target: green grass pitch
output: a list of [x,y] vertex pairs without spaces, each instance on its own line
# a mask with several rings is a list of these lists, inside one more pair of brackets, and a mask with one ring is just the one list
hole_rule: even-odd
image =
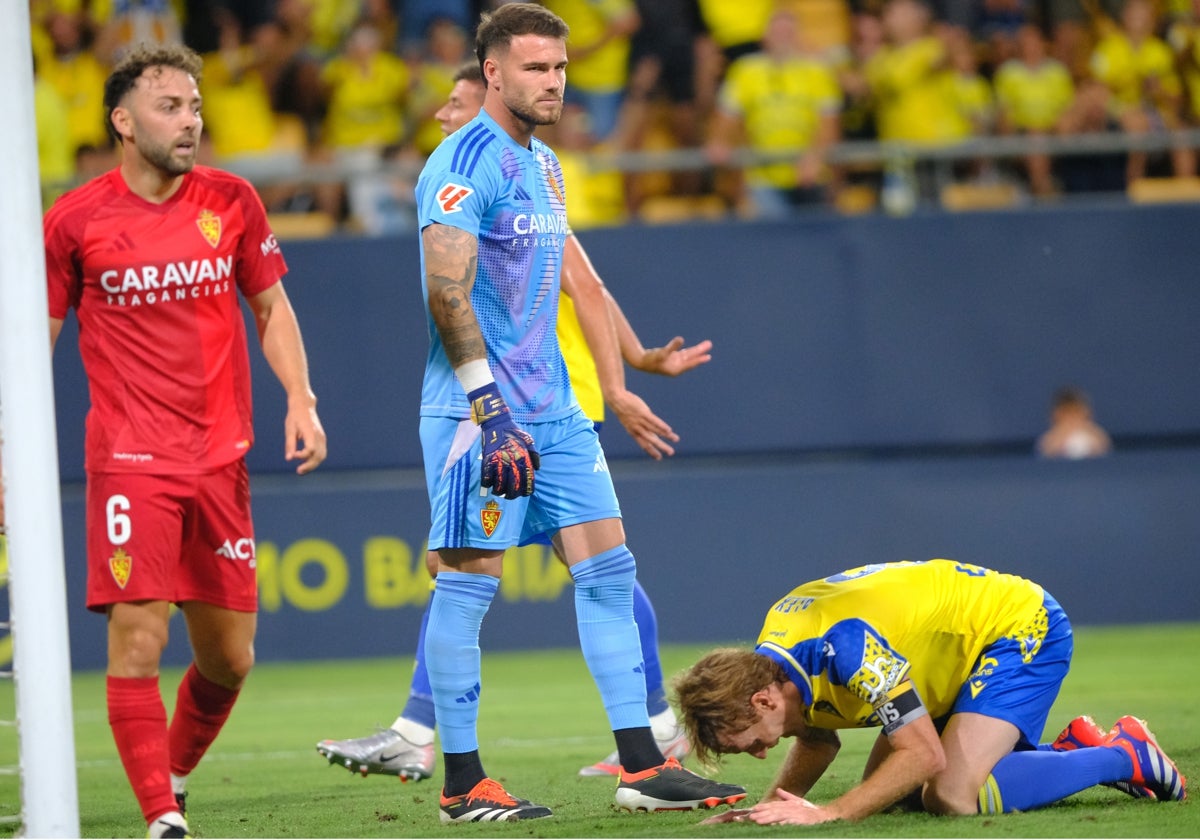
[[[766,828],[747,824],[698,826],[703,813],[627,814],[614,810],[612,779],[577,777],[577,769],[607,755],[612,745],[596,690],[576,649],[518,653],[486,653],[480,737],[485,767],[517,794],[554,808],[554,818],[526,823],[442,826],[436,816],[441,766],[431,781],[403,784],[391,777],[362,777],[326,763],[313,748],[318,739],[361,736],[392,721],[402,705],[412,664],[408,657],[260,665],[252,675],[225,730],[190,780],[189,818],[198,837],[665,837],[1200,837],[1200,817],[1195,801],[1161,804],[1133,800],[1108,788],[1093,788],[1042,811],[996,817],[938,818],[920,814],[877,815],[858,823],[802,828]],[[1200,691],[1200,624],[1077,629],[1075,662],[1047,726],[1050,738],[1075,714],[1090,713],[1105,727],[1125,712],[1145,717],[1186,776],[1200,781],[1200,719],[1195,710]],[[106,720],[103,674],[89,672],[74,675],[74,702],[82,837],[142,837],[146,830],[119,763]],[[835,797],[857,780],[875,731],[844,731],[842,753],[809,796],[819,802]],[[763,762],[742,755],[727,758],[719,778],[747,786],[751,802],[762,795],[784,750],[781,745]],[[711,646],[664,646],[664,671],[675,674]],[[0,776],[0,814],[18,812],[18,780]],[[0,755],[16,758],[16,736],[11,729],[0,732]],[[174,669],[162,675],[169,708],[181,673]],[[0,691],[0,718],[13,718],[12,690]],[[0,825],[0,837],[12,835],[16,827]]]

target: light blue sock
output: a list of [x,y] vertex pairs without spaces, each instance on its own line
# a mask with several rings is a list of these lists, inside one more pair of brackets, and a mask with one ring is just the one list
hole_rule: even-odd
[[1093,747],[1064,751],[1031,750],[1009,753],[997,763],[979,795],[980,813],[989,814],[1017,811],[1026,811],[1045,806],[1095,785],[1128,779],[1132,772],[1131,760],[1126,752],[1118,747]]
[[407,702],[402,712],[401,717],[432,729],[436,727],[436,719],[432,688],[429,679],[424,650],[428,624],[436,588],[434,588],[422,616],[415,653],[415,664]]
[[634,617],[637,624],[645,673],[644,675],[647,693],[647,712],[651,717],[666,710],[669,704],[663,682],[663,674],[658,651],[657,622],[653,606],[647,594],[639,582],[635,580],[633,596]]
[[633,592],[636,569],[635,557],[622,545],[577,563],[571,570],[575,583],[575,597],[578,628],[582,652],[599,690],[612,730],[649,726],[646,706],[646,685],[638,630],[633,617]]
[[499,586],[498,578],[487,575],[443,571],[438,574],[437,593],[431,604],[424,648],[425,658],[444,753],[468,753],[478,749],[476,730],[480,689],[480,649],[478,643],[482,621]]

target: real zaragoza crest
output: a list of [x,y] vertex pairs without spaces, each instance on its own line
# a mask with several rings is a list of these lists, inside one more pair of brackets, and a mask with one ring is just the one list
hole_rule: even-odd
[[562,190],[559,185],[557,180],[552,172],[547,171],[545,174],[548,181],[560,204],[565,207],[565,197]]
[[501,518],[502,514],[498,504],[495,500],[489,500],[485,506],[480,512],[481,524],[486,537],[491,537],[495,530]]
[[222,225],[220,217],[208,209],[203,209],[197,219],[197,224],[201,233],[207,242],[215,249],[218,245],[220,241],[222,229]]
[[116,583],[121,589],[125,588],[130,578],[131,573],[132,559],[122,548],[117,548],[109,560],[109,565],[111,573]]

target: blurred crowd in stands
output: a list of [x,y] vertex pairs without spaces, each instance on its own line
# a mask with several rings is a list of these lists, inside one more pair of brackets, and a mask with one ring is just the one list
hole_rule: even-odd
[[[988,136],[1144,135],[1200,126],[1200,0],[863,0],[542,0],[571,25],[566,109],[559,125],[538,131],[562,157],[574,228],[701,213],[775,217],[809,208],[870,206],[887,187],[885,166],[831,165],[829,150],[848,140],[900,141],[930,148]],[[202,54],[206,161],[247,174],[275,214],[314,214],[337,228],[377,233],[411,229],[411,188],[419,163],[442,138],[434,114],[450,94],[454,69],[471,59],[474,23],[499,0],[30,0],[39,153],[46,198],[115,164],[115,152],[105,131],[101,89],[111,66],[133,43],[183,41]],[[1181,141],[1164,152],[1124,151],[1084,156],[1026,153],[1011,159],[984,157],[956,162],[950,176],[956,183],[1004,183],[1031,197],[1120,190],[1145,175],[1194,176],[1194,149]],[[595,163],[607,154],[675,149],[699,154],[700,165],[625,172]],[[919,163],[908,168],[920,196],[926,176]],[[767,161],[745,165],[747,151],[762,153]]]

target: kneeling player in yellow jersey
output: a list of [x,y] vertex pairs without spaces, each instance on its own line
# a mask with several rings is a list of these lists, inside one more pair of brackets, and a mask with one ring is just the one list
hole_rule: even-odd
[[[1185,799],[1185,780],[1141,720],[1126,715],[1106,733],[1087,717],[1076,718],[1053,743],[1038,744],[1050,709],[1069,668],[1073,636],[1066,614],[1050,595],[1030,580],[946,559],[863,566],[797,587],[770,608],[754,650],[720,649],[707,655],[674,682],[683,722],[699,759],[739,752],[762,758],[785,737],[795,738],[767,796],[752,808],[726,812],[707,822],[751,821],[762,824],[809,824],[866,817],[913,795],[931,813],[949,815],[1022,811],[1044,806],[1099,783],[1135,796],[1163,801]],[[840,747],[837,729],[882,727],[859,784],[832,801],[819,806],[803,798],[832,763]]]
[[[711,341],[684,348],[682,338],[676,337],[664,347],[646,349],[600,279],[574,234],[568,236],[564,254],[557,334],[574,392],[584,412],[600,428],[606,403],[643,450],[656,460],[673,454],[678,435],[639,397],[625,388],[623,361],[642,371],[676,376],[710,360]],[[390,727],[365,737],[318,742],[316,750],[330,761],[358,773],[396,775],[404,781],[430,778],[435,766],[434,734],[435,719],[431,689],[423,656],[425,624],[430,611],[427,605],[416,648],[416,663],[406,707]],[[666,698],[657,646],[657,623],[652,605],[642,586],[635,581],[634,608],[642,649],[648,711],[655,740],[666,758],[683,759],[690,747]],[[483,105],[485,88],[479,64],[471,62],[459,68],[449,101],[435,114],[447,136],[474,118]],[[584,776],[617,776],[621,772],[616,752],[578,772]],[[437,575],[437,554],[432,552],[426,557],[430,575]]]

